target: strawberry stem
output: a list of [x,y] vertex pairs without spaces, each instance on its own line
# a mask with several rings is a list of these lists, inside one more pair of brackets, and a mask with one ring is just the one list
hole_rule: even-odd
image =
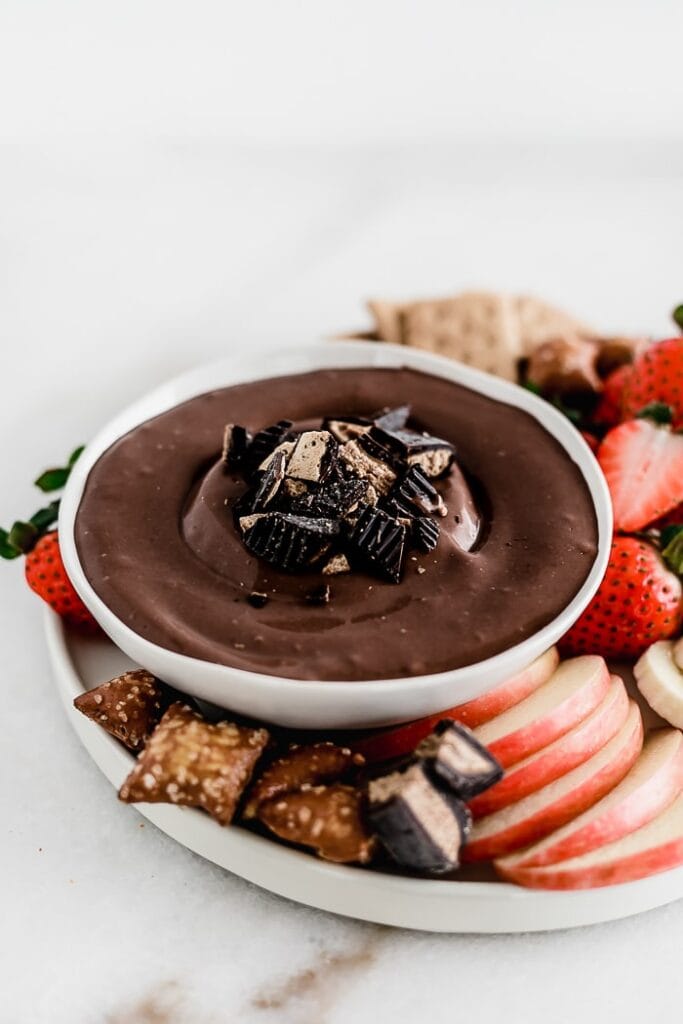
[[680,575],[683,574],[683,525],[672,525],[663,530],[661,536],[663,548],[662,555],[667,565],[675,572]]
[[674,309],[672,313],[672,317],[674,321],[681,330],[683,330],[683,303]]
[[[16,521],[9,530],[0,528],[0,558],[10,560],[30,552],[40,538],[52,529],[57,522],[60,504],[59,499],[55,499],[48,505],[40,509],[27,521]],[[62,488],[68,479],[74,465],[84,450],[84,446],[80,446],[72,452],[65,467],[58,467],[47,470],[36,479],[35,485],[45,492],[51,492]]]
[[672,423],[674,412],[671,406],[661,402],[653,402],[644,407],[636,413],[636,418],[648,419],[659,425],[668,425]]

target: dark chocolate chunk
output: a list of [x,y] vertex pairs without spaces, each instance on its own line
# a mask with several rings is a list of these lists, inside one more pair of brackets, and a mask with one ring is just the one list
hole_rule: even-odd
[[426,553],[433,551],[436,547],[438,543],[440,532],[439,524],[433,519],[426,517],[417,517],[411,521],[411,535],[414,545],[420,550]]
[[305,599],[308,604],[321,606],[329,603],[331,595],[331,589],[329,584],[323,584],[311,590],[305,595]]
[[[339,521],[327,519],[297,516],[285,513],[274,512],[247,518],[247,524],[243,534],[244,543],[251,553],[286,571],[295,571],[308,568],[320,559],[329,549],[331,542],[340,531]],[[240,520],[241,527],[245,520]]]
[[395,408],[388,408],[373,417],[375,426],[386,431],[393,431],[405,429],[411,414],[411,406],[406,404]]
[[441,496],[428,478],[418,466],[411,466],[400,481],[396,484],[391,496],[399,503],[411,505],[421,513],[427,514],[434,513],[441,515],[446,515],[447,511]]
[[365,506],[352,529],[348,539],[351,547],[378,572],[392,582],[397,583],[401,581],[407,531],[405,526],[379,508]]
[[224,429],[222,449],[222,460],[225,465],[230,468],[236,468],[241,464],[251,442],[251,436],[244,427],[236,424],[227,424]]
[[367,492],[367,482],[357,479],[351,479],[325,485],[292,501],[290,510],[298,514],[327,517],[332,518],[337,517],[344,518],[349,512],[353,511],[366,496]]
[[281,420],[275,424],[256,433],[251,442],[243,459],[244,470],[248,476],[256,472],[269,455],[287,438],[293,424],[288,420]]
[[263,472],[253,495],[250,511],[259,512],[267,508],[275,497],[284,479],[287,462],[287,453],[276,449],[268,461],[267,469]]
[[418,762],[411,765],[406,769],[369,781],[367,816],[380,841],[392,858],[403,867],[417,871],[438,874],[458,868],[461,848],[466,841],[471,825],[471,818],[465,805],[449,787],[443,785],[428,772],[424,763]]
[[326,417],[323,421],[323,429],[329,431],[338,442],[342,444],[359,437],[363,434],[368,432],[372,425],[372,421],[363,417],[357,417],[346,416],[342,417]]
[[401,459],[409,464],[419,464],[428,476],[436,477],[445,472],[454,458],[455,450],[451,442],[409,429],[391,429],[375,425],[370,432],[369,437],[393,452]]
[[492,786],[503,777],[503,768],[483,744],[479,742],[468,728],[454,721],[445,719],[439,722],[431,734],[416,747],[415,756],[426,764],[428,768],[452,789],[457,796],[466,801]]
[[250,605],[258,609],[262,608],[269,602],[269,597],[266,593],[254,591],[248,595],[247,600]]
[[376,430],[373,426],[369,432],[358,439],[358,443],[364,451],[370,458],[385,464],[395,470],[400,468],[401,454],[396,448],[388,444],[384,443],[384,438],[381,436],[384,432]]

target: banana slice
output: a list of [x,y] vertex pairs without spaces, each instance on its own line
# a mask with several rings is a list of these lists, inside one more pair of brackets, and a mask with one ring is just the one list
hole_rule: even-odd
[[683,670],[683,637],[674,643],[673,657],[675,662],[679,669]]
[[677,645],[668,641],[661,641],[652,645],[641,657],[634,667],[634,672],[639,690],[655,712],[675,727],[683,728],[683,672],[675,660],[675,650],[677,646],[679,659],[683,656],[683,650],[680,640]]

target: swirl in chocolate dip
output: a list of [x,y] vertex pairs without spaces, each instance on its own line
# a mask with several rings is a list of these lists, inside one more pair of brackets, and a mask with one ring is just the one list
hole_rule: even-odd
[[[237,385],[198,396],[138,426],[111,446],[91,469],[76,518],[76,544],[84,572],[103,602],[138,634],[172,651],[234,667],[288,678],[356,681],[436,673],[480,661],[525,640],[556,617],[580,589],[596,557],[598,532],[593,505],[582,474],[561,446],[527,413],[445,380],[405,368],[324,370]],[[330,578],[331,601],[317,608],[305,600],[322,579],[319,573],[288,574],[249,554],[233,521],[231,506],[246,488],[240,475],[223,467],[219,453],[225,423],[241,423],[254,432],[285,417],[303,426],[336,414],[363,416],[406,403],[412,406],[412,424],[455,445],[458,464],[473,484],[486,520],[478,545],[467,553],[456,543],[457,523],[448,520],[457,504],[457,474],[437,482],[448,509],[437,548],[429,554],[411,550],[399,585],[358,570]],[[247,598],[254,592],[270,597],[264,607],[254,607]]]

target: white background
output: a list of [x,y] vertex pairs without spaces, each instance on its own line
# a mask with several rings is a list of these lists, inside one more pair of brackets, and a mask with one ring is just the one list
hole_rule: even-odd
[[[368,295],[412,296],[477,285],[537,291],[607,330],[666,332],[670,307],[683,300],[683,16],[678,2],[423,2],[79,3],[0,0],[0,523],[37,508],[31,478],[93,433],[119,406],[181,369],[245,345],[266,347],[366,325],[363,301]],[[683,905],[617,924],[550,936],[469,939],[385,932],[296,908],[234,879],[176,847],[116,801],[69,731],[58,706],[40,633],[39,609],[15,564],[0,567],[3,650],[2,815],[1,1024],[216,1024],[273,1021],[313,1024],[468,1017],[484,1021],[639,1021],[677,1012]],[[299,973],[341,954],[362,965],[328,969],[323,982],[271,1009],[256,1006]],[[149,1008],[170,983],[166,1016]]]

